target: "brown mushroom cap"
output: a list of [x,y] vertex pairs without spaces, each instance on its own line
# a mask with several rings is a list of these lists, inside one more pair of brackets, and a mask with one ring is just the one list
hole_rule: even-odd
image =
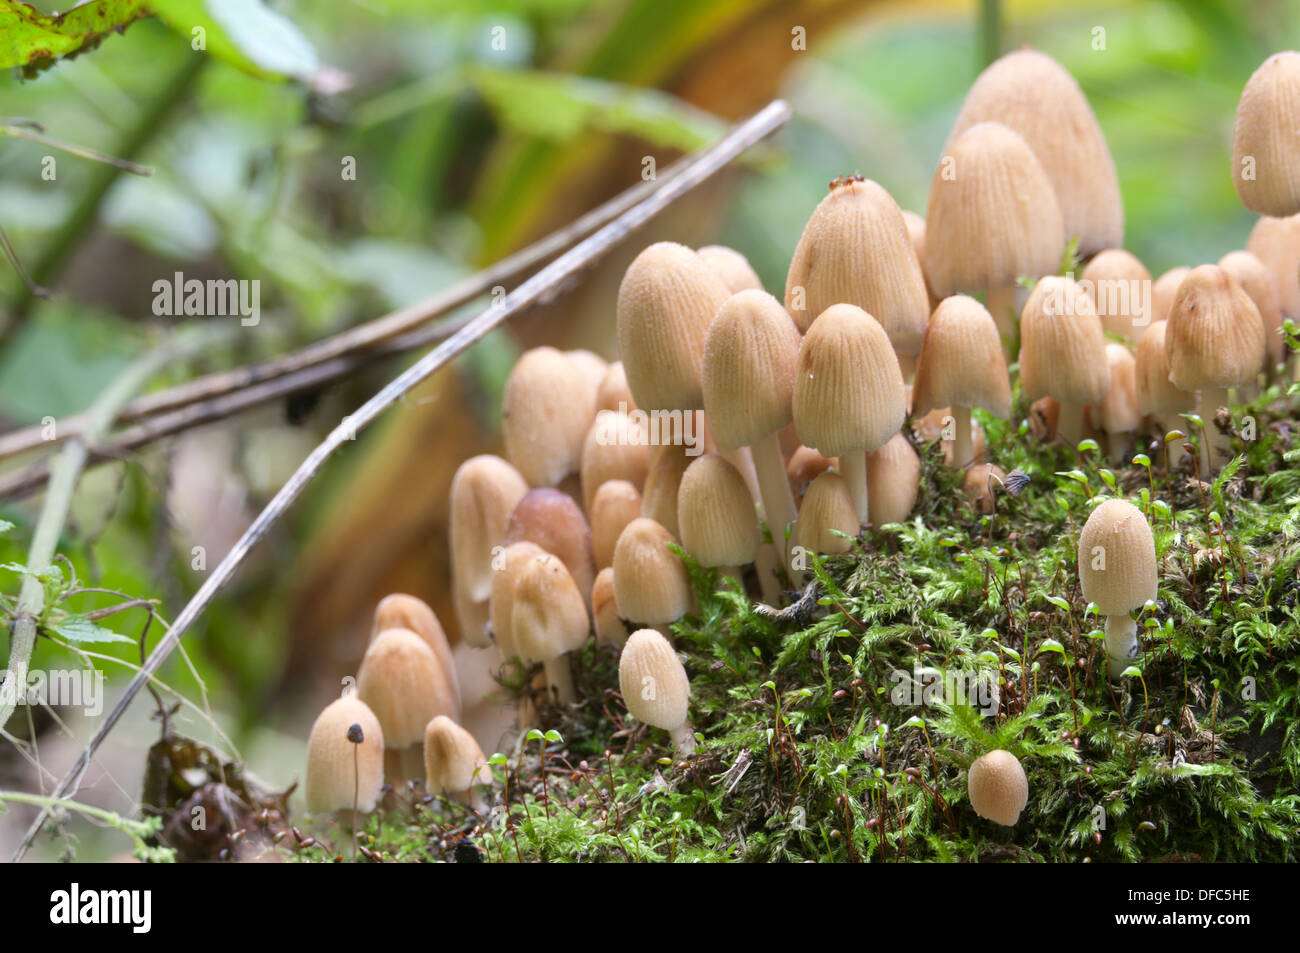
[[620,646],[626,641],[628,635],[627,630],[618,614],[614,585],[614,573],[612,567],[606,567],[599,572],[593,585],[592,602],[595,633],[598,644],[609,644]]
[[871,315],[850,304],[836,304],[819,315],[802,340],[799,351],[792,407],[795,425],[802,442],[826,456],[877,449],[899,431],[905,415],[904,389],[898,360],[881,326]]
[[[489,597],[491,588],[491,550],[502,540],[511,511],[528,491],[528,484],[515,468],[501,458],[490,455],[478,455],[462,463],[453,477],[450,492],[449,533],[452,569],[457,587],[473,602],[480,602]],[[473,643],[472,635],[462,632]]]
[[1017,821],[1028,801],[1028,782],[1020,761],[1008,751],[997,749],[983,755],[972,764],[968,772],[968,794],[972,807],[979,816],[1005,826],[1013,826]]
[[1140,427],[1142,416],[1137,401],[1136,362],[1133,354],[1125,345],[1113,342],[1106,345],[1106,357],[1110,372],[1110,387],[1098,410],[1095,421],[1107,434],[1132,433]]
[[455,710],[460,711],[461,695],[456,668],[450,645],[436,615],[428,604],[416,597],[405,593],[393,593],[382,599],[376,607],[370,641],[380,632],[396,628],[408,629],[420,635],[438,657],[442,672],[446,679],[446,690],[454,700]]
[[912,414],[921,416],[932,410],[952,406],[981,407],[1002,418],[1010,416],[1010,382],[998,329],[987,309],[975,299],[965,295],[954,295],[943,300],[936,309],[927,328],[912,392]]
[[759,544],[758,522],[753,499],[743,477],[735,467],[722,457],[706,453],[690,464],[682,477],[678,498],[678,519],[683,547],[704,567],[739,566],[754,562]]
[[515,581],[511,618],[511,627],[516,652],[525,663],[550,661],[566,653],[582,647],[590,630],[584,596],[561,560],[547,553],[524,560]]
[[820,202],[807,223],[793,255],[786,282],[785,307],[800,330],[804,332],[824,310],[838,304],[852,304],[876,317],[898,354],[916,355],[930,313],[925,281],[900,209],[885,189],[876,182],[850,176],[832,183],[830,193]]
[[1300,317],[1300,214],[1283,218],[1261,217],[1253,227],[1247,243],[1247,249],[1265,265],[1273,275],[1280,306],[1285,316]]
[[674,731],[684,725],[688,716],[690,685],[682,663],[668,641],[655,629],[642,629],[634,632],[623,646],[619,666],[620,690],[630,713],[639,720],[668,731]]
[[[814,479],[805,493],[799,509],[799,516],[794,535],[795,544],[818,554],[831,555],[847,552],[852,548],[852,540],[860,530],[857,514],[847,482],[836,471],[826,471]],[[845,534],[849,539],[833,534],[832,530]]]
[[596,412],[596,387],[587,375],[578,372],[578,364],[566,354],[551,347],[541,347],[523,352],[508,377],[503,397],[502,428],[507,457],[529,483],[537,487],[558,485],[566,475],[579,469],[583,441]]
[[977,123],[998,122],[1020,135],[1034,153],[1052,187],[1064,226],[1063,235],[1079,237],[1079,253],[1086,258],[1101,250],[1123,245],[1124,215],[1115,164],[1093,111],[1075,79],[1053,58],[1036,50],[1022,49],[1003,56],[985,69],[973,84],[954,123],[946,153],[951,151],[951,143]]
[[1050,275],[1039,280],[1024,307],[1021,318],[1020,375],[1025,393],[1031,400],[1048,395],[1069,404],[1098,404],[1103,400],[1110,386],[1103,331],[1091,297],[1069,277]]
[[611,480],[628,481],[640,492],[645,482],[649,464],[649,440],[644,421],[622,413],[607,411],[599,411],[584,441],[581,462],[581,485],[585,509],[590,513],[595,495],[600,486]]
[[658,625],[676,621],[689,610],[692,603],[692,594],[688,577],[681,561],[668,546],[676,540],[665,528],[651,519],[641,517],[629,523],[619,538],[615,550],[613,563],[617,609],[620,617],[652,625]]
[[1266,364],[1277,364],[1283,359],[1285,352],[1285,341],[1282,331],[1283,318],[1273,275],[1257,256],[1247,251],[1238,250],[1225,254],[1218,263],[1220,267],[1235,278],[1255,304],[1260,314],[1266,342]]
[[590,529],[581,509],[573,499],[563,492],[549,488],[530,490],[519,502],[511,513],[501,543],[508,544],[528,540],[562,560],[584,596],[589,595],[595,572]]
[[799,445],[787,461],[787,474],[792,492],[796,500],[800,500],[813,480],[820,474],[837,465],[835,459],[824,457],[814,449]]
[[779,301],[760,289],[736,293],[721,306],[709,329],[703,365],[703,393],[710,428],[718,446],[725,450],[752,445],[789,424],[792,419],[792,395],[800,342],[799,331]]
[[[379,799],[383,782],[384,739],[380,723],[372,711],[354,694],[350,693],[332,702],[319,714],[312,727],[308,743],[305,787],[308,810],[314,813],[353,809],[366,813],[373,811]],[[360,725],[363,740],[357,745],[347,739],[352,725]]]
[[900,432],[878,449],[868,454],[866,459],[870,522],[875,527],[906,521],[913,511],[918,494],[921,469],[920,459],[906,437]]
[[638,406],[645,411],[702,408],[701,365],[708,326],[729,293],[726,286],[691,248],[671,242],[659,242],[644,249],[628,268],[620,285],[617,312],[619,346],[629,386]]
[[458,718],[460,712],[446,690],[447,681],[437,657],[420,636],[407,629],[391,629],[380,633],[368,647],[357,674],[357,697],[373,711],[381,726],[388,748],[399,749],[422,743],[426,724],[439,713]]
[[1252,382],[1263,364],[1266,350],[1263,322],[1253,301],[1237,281],[1227,272],[1215,265],[1203,265],[1194,269],[1181,284],[1171,309],[1166,331],[1166,347],[1171,380],[1180,389],[1191,391],[1206,388],[1230,388]]
[[1079,576],[1083,598],[1095,603],[1102,615],[1124,615],[1143,606],[1157,595],[1157,572],[1155,546],[1151,529],[1141,510],[1124,500],[1112,499],[1099,504],[1089,517],[1080,535],[1078,555]]
[[1169,367],[1166,346],[1167,321],[1155,321],[1147,330],[1139,342],[1135,361],[1136,395],[1139,409],[1145,414],[1178,414],[1194,410],[1198,396],[1193,392],[1179,390],[1169,379]]
[[1262,215],[1281,217],[1300,213],[1300,129],[1296,120],[1300,113],[1300,52],[1284,51],[1270,56],[1252,75],[1243,90],[1236,112],[1233,143],[1233,181],[1241,201],[1248,209]]
[[699,248],[697,253],[705,264],[727,287],[732,294],[749,289],[763,290],[762,282],[744,255],[728,247],[719,245],[711,245]]
[[987,122],[971,126],[951,141],[933,180],[926,217],[926,275],[935,294],[942,298],[958,292],[1012,287],[1021,276],[1035,277],[1056,272],[1066,244],[1066,234],[1052,186],[1033,151],[1019,135],[1002,124]]
[[1153,321],[1166,321],[1179,287],[1184,279],[1190,274],[1192,268],[1185,266],[1177,266],[1166,271],[1154,281],[1152,291],[1152,315]]
[[594,495],[590,510],[593,553],[597,569],[602,570],[612,564],[613,554],[618,538],[628,523],[642,515],[642,499],[635,485],[625,480],[611,480],[602,484]]
[[424,756],[426,772],[426,787],[429,794],[462,794],[475,785],[489,785],[493,782],[491,772],[487,765],[487,759],[478,743],[469,732],[450,718],[439,716],[431,720],[426,727],[424,742]]
[[1079,282],[1092,297],[1104,330],[1137,342],[1152,321],[1153,287],[1150,273],[1137,257],[1125,250],[1112,248],[1100,252],[1086,265]]

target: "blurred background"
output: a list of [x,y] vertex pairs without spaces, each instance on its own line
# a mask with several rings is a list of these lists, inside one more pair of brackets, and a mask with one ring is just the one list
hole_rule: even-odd
[[[0,115],[38,121],[52,137],[154,166],[152,177],[135,176],[13,135],[0,136],[0,226],[33,279],[55,293],[33,301],[10,266],[0,270],[0,431],[83,411],[130,362],[187,320],[153,315],[154,282],[173,276],[259,280],[262,320],[253,328],[224,317],[227,335],[192,358],[167,363],[151,388],[275,355],[425,297],[534,240],[640,180],[646,156],[661,168],[779,95],[792,102],[795,120],[767,147],[674,207],[551,306],[527,314],[481,342],[336,457],[193,630],[161,677],[198,706],[178,713],[175,729],[214,742],[278,785],[299,778],[310,720],[361,658],[374,602],[394,589],[425,597],[455,640],[445,536],[448,483],[458,463],[479,452],[499,452],[499,394],[514,354],[542,342],[613,354],[615,289],[628,260],[650,240],[727,244],[744,253],[778,296],[799,231],[834,176],[857,171],[882,183],[904,208],[922,213],[942,145],[967,87],[990,57],[1026,44],[1051,54],[1080,81],[1115,156],[1127,211],[1126,245],[1156,274],[1243,247],[1254,218],[1239,205],[1229,176],[1232,118],[1244,82],[1268,53],[1300,44],[1300,2],[888,2],[841,0],[278,0],[268,5],[297,29],[292,41],[234,36],[291,61],[255,76],[234,57],[193,51],[186,24],[147,18],[28,79],[12,69],[0,83]],[[86,473],[60,546],[85,584],[159,600],[163,617],[174,616],[278,487],[332,426],[416,357],[384,359],[345,381],[194,430]],[[83,798],[129,812],[138,795],[144,753],[160,730],[141,697],[88,776]],[[48,789],[84,741],[87,725],[19,709],[6,730],[38,741]],[[0,563],[23,562],[41,495],[1,505]],[[0,788],[38,785],[33,763],[6,744],[0,754]],[[104,623],[136,639],[144,616],[125,613]],[[95,646],[112,659],[139,660],[133,645]],[[34,666],[69,664],[42,642]],[[11,844],[18,821],[0,818],[0,848]],[[130,671],[107,659],[110,692]],[[7,570],[2,591],[15,596],[20,577]],[[2,464],[10,472],[33,465],[31,455]]]

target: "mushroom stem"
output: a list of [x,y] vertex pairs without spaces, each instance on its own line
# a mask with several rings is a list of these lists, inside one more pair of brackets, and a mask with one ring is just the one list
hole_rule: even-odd
[[750,450],[758,483],[764,513],[775,544],[783,562],[786,550],[785,533],[787,527],[797,519],[797,511],[782,455],[778,434],[774,433],[751,446]]
[[1059,401],[1058,433],[1064,442],[1071,448],[1076,448],[1082,437],[1083,415],[1083,405]]
[[576,701],[576,697],[567,652],[543,663],[548,689],[552,694],[555,701],[562,705],[571,705]]
[[1105,643],[1109,664],[1109,674],[1112,679],[1118,679],[1122,673],[1136,656],[1138,651],[1137,626],[1136,622],[1126,614],[1107,616],[1105,626]]
[[1124,464],[1130,436],[1129,432],[1107,432],[1106,436],[1108,452],[1112,463],[1119,466]]
[[396,791],[400,788],[405,778],[403,753],[401,749],[386,746],[384,750],[384,778],[392,787]]
[[1205,475],[1207,479],[1213,475],[1231,453],[1230,437],[1220,431],[1215,419],[1219,407],[1230,407],[1228,392],[1226,388],[1204,388],[1201,394],[1200,415],[1205,425],[1205,454],[1207,467]]
[[761,500],[762,494],[756,471],[756,465],[749,447],[741,447],[737,449],[727,451],[719,450],[719,455],[732,464],[743,479],[752,498],[757,501]]
[[779,605],[782,593],[781,587],[777,575],[783,562],[775,545],[763,544],[759,550],[755,565],[763,598],[766,603],[775,606]]
[[955,405],[950,409],[954,420],[954,439],[952,465],[957,468],[961,468],[972,462],[974,457],[971,415],[970,408]]
[[896,354],[899,364],[903,380],[905,384],[911,383],[914,379],[918,359],[916,355],[910,355]]
[[868,490],[866,474],[866,452],[858,450],[840,454],[838,459],[841,472],[849,489],[860,525],[868,522],[869,511]]
[[416,744],[402,749],[400,753],[403,773],[403,777],[417,780],[422,782],[425,776],[425,767],[423,749],[422,745]]
[[1018,328],[1015,319],[1015,309],[1016,289],[1013,287],[991,288],[987,294],[987,309],[994,319],[1005,350],[1009,353],[1016,336]]
[[718,574],[718,589],[721,591],[724,578],[731,578],[735,581],[741,594],[745,594],[745,589],[742,572],[738,566],[720,566],[716,567]]
[[688,757],[694,753],[696,745],[693,728],[689,720],[688,720],[670,733],[674,746],[674,753],[680,757]]

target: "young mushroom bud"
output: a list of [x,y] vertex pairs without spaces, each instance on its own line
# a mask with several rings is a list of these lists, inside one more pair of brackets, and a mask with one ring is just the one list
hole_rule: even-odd
[[1297,117],[1300,113],[1300,52],[1284,51],[1270,56],[1252,75],[1244,88],[1237,108],[1234,128],[1232,168],[1234,185],[1243,204],[1252,211],[1262,215],[1282,217],[1300,213],[1300,133],[1297,129]]
[[607,644],[621,648],[626,641],[628,634],[627,629],[619,616],[615,593],[613,567],[605,567],[598,573],[593,588],[592,601],[595,632],[597,643],[602,645]]
[[445,693],[452,698],[457,712],[461,704],[461,692],[451,648],[436,615],[428,604],[414,596],[402,593],[393,593],[381,600],[376,608],[370,638],[371,642],[381,632],[391,629],[407,629],[419,635],[437,655],[442,672],[446,679]]
[[[375,809],[383,782],[384,754],[384,736],[379,722],[371,709],[354,694],[350,693],[331,703],[319,714],[312,727],[307,749],[306,796],[308,812],[317,813],[341,811],[368,813]],[[359,730],[361,740],[353,741]]]
[[629,414],[636,409],[636,404],[629,387],[623,363],[619,361],[610,364],[599,386],[597,393],[597,413],[602,410]]
[[595,570],[590,529],[581,509],[571,497],[555,489],[543,488],[529,491],[519,502],[511,513],[502,541],[505,545],[524,541],[533,542],[545,551],[558,557],[565,565],[585,599],[589,598]]
[[722,573],[736,579],[740,592],[745,592],[740,567],[755,561],[759,544],[758,524],[753,501],[745,482],[736,468],[718,455],[707,454],[696,459],[687,469],[680,483],[678,501],[678,519],[683,547],[704,567],[718,567]]
[[511,626],[515,648],[521,660],[528,664],[540,662],[544,668],[548,685],[556,701],[567,706],[576,701],[567,653],[583,647],[590,630],[586,602],[563,562],[548,553],[527,560],[520,569],[515,583],[512,607]]
[[1155,280],[1152,287],[1152,321],[1166,321],[1181,282],[1190,274],[1191,268],[1184,266],[1177,266],[1166,271]]
[[597,570],[601,570],[612,565],[614,550],[618,539],[626,525],[642,515],[642,500],[636,486],[627,481],[618,479],[605,482],[597,489],[589,509],[591,526],[593,553]]
[[697,253],[706,266],[724,283],[732,294],[751,289],[762,290],[762,282],[744,255],[728,247],[719,245],[711,245],[699,248]]
[[858,517],[849,489],[843,476],[835,471],[826,471],[813,480],[803,498],[794,537],[796,544],[808,552],[824,555],[833,555],[848,552],[852,547],[852,540],[859,531]]
[[1247,242],[1247,250],[1256,256],[1273,275],[1278,301],[1284,316],[1288,316],[1294,319],[1300,318],[1300,213],[1282,218],[1262,217],[1255,223]]
[[1157,572],[1155,546],[1151,529],[1141,510],[1126,501],[1113,499],[1102,503],[1092,512],[1080,535],[1078,557],[1082,597],[1096,604],[1100,613],[1106,617],[1105,638],[1111,679],[1118,678],[1138,652],[1137,627],[1130,614],[1157,597]]
[[467,804],[480,813],[485,805],[480,795],[473,789],[477,786],[491,786],[493,778],[487,764],[487,759],[478,743],[468,731],[450,718],[440,715],[431,720],[426,727],[424,741],[424,757],[427,792],[432,795],[447,794]]
[[1126,250],[1113,248],[1101,251],[1086,265],[1079,282],[1091,296],[1104,330],[1133,342],[1138,342],[1152,320],[1151,274],[1136,257]]
[[489,598],[492,586],[492,550],[502,539],[511,512],[528,490],[528,484],[515,468],[501,458],[489,455],[479,455],[466,461],[455,471],[450,490],[449,534],[452,578],[458,620],[462,637],[471,646],[485,647],[489,638],[482,628],[480,607]]
[[1197,400],[1196,393],[1179,390],[1170,380],[1166,341],[1167,321],[1161,320],[1155,322],[1149,327],[1139,343],[1135,363],[1136,396],[1139,410],[1155,419],[1159,432],[1160,442],[1165,446],[1170,468],[1176,467],[1183,456],[1181,439],[1166,441],[1166,434],[1187,426],[1176,416],[1194,410]]
[[357,674],[357,697],[372,710],[382,729],[388,755],[386,767],[390,780],[396,782],[404,775],[414,776],[403,762],[406,755],[418,753],[428,721],[440,713],[459,720],[459,706],[447,690],[448,680],[437,657],[420,636],[408,629],[391,629],[380,633],[369,645]]
[[1250,252],[1238,250],[1227,253],[1218,262],[1219,267],[1236,279],[1254,303],[1259,311],[1266,341],[1265,370],[1268,371],[1282,361],[1285,354],[1285,341],[1282,331],[1283,318],[1273,275],[1257,257]]
[[1137,400],[1136,363],[1134,356],[1125,345],[1112,342],[1106,345],[1106,357],[1110,372],[1111,384],[1105,398],[1095,412],[1094,420],[1105,433],[1110,458],[1113,463],[1122,464],[1131,442],[1131,435],[1139,429],[1142,419]]
[[648,436],[644,422],[623,413],[600,411],[585,438],[581,461],[581,483],[584,508],[590,515],[597,490],[608,481],[617,480],[630,482],[639,493],[644,486],[649,464]]
[[918,496],[921,467],[920,459],[906,437],[900,433],[893,437],[881,447],[867,455],[867,476],[869,491],[870,521],[873,526],[904,522],[911,515]]
[[506,545],[498,557],[498,568],[494,574],[490,602],[490,623],[493,636],[503,659],[514,657],[518,655],[513,627],[513,612],[515,588],[523,567],[531,560],[548,554],[541,547],[531,542],[524,541]]
[[689,610],[692,604],[692,594],[689,580],[682,562],[668,546],[676,540],[665,528],[653,520],[642,517],[630,522],[621,535],[615,549],[613,564],[616,601],[618,614],[621,618],[654,626],[666,625],[677,620]]
[[1007,750],[997,749],[985,753],[973,763],[968,772],[968,794],[972,807],[979,816],[1009,828],[1017,822],[1028,801],[1028,783],[1021,762]]
[[586,376],[577,372],[577,365],[569,356],[552,347],[539,347],[523,353],[510,372],[503,396],[502,427],[507,457],[533,487],[556,487],[569,474],[579,470],[584,438],[595,416],[596,388]]
[[629,711],[635,718],[669,732],[672,737],[675,754],[682,757],[690,756],[695,748],[694,733],[688,719],[690,685],[683,665],[669,642],[655,629],[641,629],[631,635],[623,647],[619,665],[620,690]]

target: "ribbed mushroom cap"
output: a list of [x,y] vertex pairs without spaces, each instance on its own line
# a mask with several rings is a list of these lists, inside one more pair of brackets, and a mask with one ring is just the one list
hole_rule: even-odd
[[1203,265],[1194,269],[1181,284],[1170,311],[1166,333],[1166,347],[1171,380],[1179,389],[1231,388],[1252,382],[1264,362],[1266,346],[1262,320],[1254,303],[1238,282],[1227,272],[1215,265]]
[[616,412],[601,410],[597,415],[584,441],[581,463],[581,485],[585,508],[590,513],[596,491],[603,484],[612,480],[624,480],[633,484],[639,493],[645,482],[649,464],[649,449],[645,422],[639,418]]
[[1065,236],[1079,236],[1079,253],[1085,258],[1103,249],[1122,246],[1124,229],[1123,208],[1115,165],[1095,115],[1074,78],[1053,58],[1036,50],[1023,49],[1005,55],[986,68],[972,86],[954,124],[946,152],[951,152],[951,143],[976,124],[991,121],[1005,125],[1023,137],[1039,161],[1054,192],[1063,221]]
[[1166,346],[1167,321],[1156,321],[1149,327],[1139,343],[1135,361],[1136,396],[1139,409],[1146,414],[1176,414],[1192,411],[1196,406],[1197,394],[1180,390],[1169,380],[1169,367]]
[[676,540],[665,528],[653,520],[642,517],[633,521],[625,528],[616,545],[613,562],[617,608],[620,617],[652,625],[658,625],[676,621],[690,609],[692,596],[689,580],[682,562],[668,545]]
[[983,755],[972,764],[968,772],[968,794],[972,807],[979,816],[1005,826],[1013,826],[1017,821],[1028,801],[1028,782],[1020,761],[1008,751],[997,749]]
[[628,384],[625,370],[622,362],[618,361],[610,364],[599,386],[597,393],[597,412],[604,410],[618,412],[629,413],[637,407]]
[[870,522],[874,526],[903,522],[911,515],[917,499],[921,469],[920,459],[906,437],[900,432],[878,449],[868,454],[866,459]]
[[784,305],[800,330],[806,332],[815,319],[834,304],[852,304],[873,315],[883,328],[893,348],[902,355],[918,354],[929,312],[925,281],[900,209],[888,192],[876,182],[851,176],[832,183],[830,192],[813,212],[797,244],[787,276]]
[[1081,276],[1080,283],[1092,297],[1104,330],[1136,342],[1152,321],[1152,280],[1149,271],[1134,255],[1124,249],[1107,249],[1097,254],[1086,266]]
[[591,392],[593,400],[598,391],[599,387],[609,368],[609,363],[599,355],[589,350],[583,349],[571,349],[563,352],[570,362],[575,372],[584,382]]
[[725,450],[752,445],[789,424],[792,419],[792,398],[800,341],[799,331],[779,301],[761,290],[748,290],[733,295],[721,306],[708,331],[703,367],[703,393],[710,428],[718,446]]
[[1266,342],[1266,364],[1276,364],[1283,359],[1285,352],[1285,340],[1282,333],[1283,319],[1276,289],[1276,283],[1270,270],[1253,253],[1238,250],[1225,254],[1218,263],[1220,268],[1233,276],[1254,302],[1260,314]]
[[651,448],[647,475],[642,496],[642,516],[652,519],[668,530],[675,537],[679,532],[677,517],[677,498],[682,477],[693,458],[686,456],[681,447],[670,445],[662,445]]
[[595,572],[590,529],[581,508],[568,494],[549,488],[530,490],[519,502],[511,513],[501,543],[508,544],[523,541],[533,542],[562,561],[585,597],[590,591]]
[[[794,543],[810,551],[824,555],[845,553],[851,549],[851,540],[859,534],[860,527],[855,506],[846,481],[837,471],[826,471],[812,481],[802,499],[794,535]],[[844,533],[849,539],[834,535],[831,530]]]
[[787,475],[793,495],[797,501],[801,499],[812,481],[823,472],[837,465],[836,459],[824,457],[814,449],[799,445],[787,462]]
[[1095,603],[1102,615],[1124,615],[1156,598],[1157,590],[1156,554],[1152,532],[1142,511],[1127,501],[1112,499],[1101,503],[1090,515],[1080,535],[1078,555],[1079,576],[1083,598]]
[[1282,217],[1300,212],[1300,101],[1300,52],[1286,51],[1271,55],[1252,75],[1243,90],[1236,112],[1233,143],[1233,181],[1241,201],[1248,209],[1262,215]]
[[549,553],[523,561],[515,582],[511,621],[516,653],[525,662],[546,662],[579,648],[585,643],[590,629],[585,599],[563,562]]
[[[351,693],[332,702],[319,714],[312,727],[307,749],[306,796],[308,810],[313,813],[352,809],[356,797],[356,809],[363,813],[373,811],[379,798],[383,782],[384,738],[380,723],[370,708]],[[360,726],[363,740],[358,744],[348,741],[348,732],[354,724]]]
[[489,785],[493,782],[491,772],[487,765],[487,759],[478,743],[469,732],[450,718],[439,716],[429,722],[426,728],[424,742],[424,756],[426,772],[426,789],[429,794],[462,794],[475,785]]
[[981,407],[1002,418],[1010,415],[1010,383],[1001,341],[996,324],[986,308],[975,299],[965,295],[954,295],[943,300],[936,309],[927,328],[912,390],[912,414],[923,415],[934,409],[953,406]]
[[386,743],[390,748],[399,749],[422,743],[425,724],[439,713],[458,718],[459,711],[446,689],[447,681],[437,657],[420,636],[408,629],[391,629],[380,633],[368,646],[357,675],[357,697],[373,711],[381,726]]
[[690,692],[690,685],[682,663],[668,641],[655,629],[641,629],[633,633],[624,644],[619,663],[620,690],[629,711],[637,719],[664,730],[675,731],[687,721]]
[[641,495],[633,484],[624,480],[611,480],[602,484],[594,495],[590,510],[593,553],[597,569],[602,570],[612,564],[613,554],[618,538],[627,524],[641,515],[642,511]]
[[1247,243],[1247,250],[1261,260],[1273,275],[1280,305],[1284,316],[1300,317],[1300,214],[1283,218],[1261,217],[1253,227]]
[[1191,273],[1191,268],[1186,266],[1177,266],[1166,271],[1154,281],[1152,291],[1152,315],[1153,321],[1166,321],[1181,282]]
[[761,280],[743,254],[728,247],[719,245],[712,245],[699,248],[697,253],[706,265],[727,287],[732,294],[749,289],[762,290],[763,286]]
[[490,602],[490,620],[496,643],[503,659],[517,655],[513,626],[513,613],[516,584],[524,566],[533,559],[546,555],[546,551],[534,543],[525,541],[506,545],[499,557],[498,568],[494,573]]
[[963,477],[962,489],[976,514],[985,515],[993,512],[997,487],[1005,485],[1006,473],[1001,467],[991,463],[977,463],[967,469]]
[[1102,401],[1110,386],[1108,365],[1105,358],[1105,338],[1092,299],[1071,278],[1052,275],[1039,280],[1024,307],[1021,318],[1020,374],[1024,392],[1031,400],[1047,395],[1069,404],[1096,404]]
[[677,243],[659,242],[644,249],[627,269],[620,286],[617,309],[619,347],[630,389],[641,410],[702,408],[701,363],[709,324],[729,293],[726,285],[693,250]]
[[621,646],[626,640],[628,633],[618,614],[614,585],[614,573],[612,567],[605,567],[598,573],[593,587],[592,604],[595,633],[598,644],[612,644]]
[[451,482],[449,528],[452,569],[457,587],[476,603],[489,597],[491,587],[491,550],[502,540],[511,511],[528,491],[528,485],[520,473],[503,459],[490,455],[478,455],[460,464]]
[[1021,276],[1035,277],[1056,272],[1065,247],[1066,234],[1056,199],[1046,173],[1026,142],[1008,127],[997,123],[978,123],[951,140],[933,180],[926,217],[926,274],[933,292],[942,299],[960,291],[1008,288]]
[[416,632],[425,641],[438,657],[442,672],[447,680],[446,689],[454,700],[455,709],[459,714],[461,702],[461,693],[454,660],[450,646],[440,622],[429,605],[415,596],[402,593],[393,593],[381,600],[376,607],[370,638],[371,642],[378,633],[391,629],[400,628]]
[[678,519],[683,547],[704,567],[745,565],[755,560],[760,540],[755,506],[747,485],[738,470],[721,456],[706,453],[690,464],[680,482],[678,500]]
[[836,303],[820,314],[806,333],[800,345],[792,405],[795,425],[801,441],[826,456],[876,449],[898,432],[906,413],[903,383],[898,361],[880,324],[870,315],[854,305]]
[[578,372],[578,365],[566,354],[552,347],[541,347],[523,352],[508,376],[503,398],[502,427],[507,457],[531,486],[556,486],[569,473],[579,469],[583,440],[595,415],[596,390],[586,376]]
[[1106,433],[1113,434],[1134,432],[1140,427],[1142,416],[1137,400],[1136,363],[1133,353],[1125,345],[1111,342],[1106,345],[1106,357],[1110,372],[1110,387],[1098,410],[1095,420]]

